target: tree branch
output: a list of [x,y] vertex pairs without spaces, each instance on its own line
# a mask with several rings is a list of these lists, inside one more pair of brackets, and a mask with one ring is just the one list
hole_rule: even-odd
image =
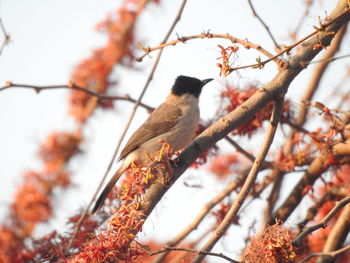
[[[200,39],[205,39],[203,38],[211,39],[216,38],[229,40],[234,44],[238,43],[245,47],[246,49],[252,48],[260,52],[269,58],[274,58],[269,61],[276,59],[277,58],[259,45],[251,42],[247,40],[243,40],[235,37],[229,34],[218,34],[207,32],[201,34],[189,36],[178,37],[178,39],[172,41],[167,43],[163,43],[158,46],[154,47],[150,47],[146,48],[140,45],[140,46],[145,53],[141,56],[136,59],[136,61],[141,62],[145,56],[149,55],[152,52],[159,49],[169,46],[174,46],[179,43],[184,43],[189,40]],[[279,60],[275,62],[280,62]]]
[[328,252],[312,253],[310,254],[305,258],[299,261],[298,262],[298,263],[302,263],[306,262],[313,257],[321,257],[330,258],[334,258],[338,255],[345,252],[350,249],[350,245],[347,246],[342,248],[334,251]]
[[[324,253],[333,251],[342,247],[348,235],[350,227],[350,207],[348,204],[341,212],[337,218],[336,221],[327,237],[327,239],[323,247],[323,251]],[[333,261],[323,257],[323,258],[318,258],[317,263],[330,263]]]
[[152,251],[147,250],[144,248],[147,254],[151,255],[151,256],[169,252],[174,251],[183,251],[193,253],[200,255],[206,255],[218,257],[226,260],[232,263],[240,263],[240,262],[230,258],[222,253],[215,253],[207,251],[198,250],[187,248],[169,247],[165,247],[157,251],[152,252]]
[[306,5],[305,9],[296,25],[295,29],[290,33],[290,36],[293,41],[296,39],[297,35],[305,20],[309,15],[310,9],[314,1],[305,1],[305,5]]
[[253,15],[254,16],[256,17],[265,29],[270,37],[274,44],[276,49],[280,49],[280,45],[277,42],[275,38],[267,25],[257,13],[253,5],[251,0],[248,0],[249,5],[252,11]]
[[348,196],[337,203],[337,205],[328,213],[326,217],[318,223],[314,225],[309,227],[295,238],[293,241],[293,245],[299,245],[304,238],[309,234],[320,228],[324,228],[326,227],[328,222],[334,217],[337,212],[350,202],[350,196]]
[[[227,136],[225,138],[235,149],[249,160],[254,163],[255,157],[244,149],[236,142],[231,138],[232,137]],[[268,161],[264,160],[263,162],[263,166],[266,167],[272,167],[272,163]]]
[[[53,85],[43,86],[24,84],[13,83],[9,81],[6,84],[6,86],[0,87],[0,92],[9,89],[16,88],[31,89],[35,90],[36,93],[40,93],[42,91],[46,90],[65,89],[69,89],[78,90],[86,93],[92,96],[96,97],[100,100],[116,100],[127,101],[135,103],[137,101],[128,95],[120,96],[107,95],[100,93],[98,93],[92,90],[72,84],[64,85]],[[152,111],[154,108],[142,103],[139,104],[144,108],[149,111]]]
[[328,201],[337,201],[337,198],[341,197],[343,198],[347,195],[347,191],[345,187],[334,187],[324,195],[320,198],[320,200],[315,201],[314,205],[308,208],[305,218],[300,222],[298,223],[298,227],[300,231],[304,228],[307,223],[314,219],[320,208]]

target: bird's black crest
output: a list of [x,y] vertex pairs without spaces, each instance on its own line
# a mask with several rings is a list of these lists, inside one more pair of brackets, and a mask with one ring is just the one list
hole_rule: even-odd
[[192,95],[198,98],[204,85],[210,81],[204,80],[206,81],[202,81],[196,78],[180,75],[182,76],[178,76],[172,88],[172,93],[178,96],[180,96],[187,93]]

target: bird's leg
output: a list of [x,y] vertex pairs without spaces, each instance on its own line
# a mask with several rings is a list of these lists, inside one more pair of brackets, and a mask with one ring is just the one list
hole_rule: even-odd
[[169,184],[169,183],[172,179],[172,166],[170,162],[172,162],[172,161],[165,157],[162,157],[161,159],[153,161],[148,167],[156,177],[156,181],[157,181],[163,184]]

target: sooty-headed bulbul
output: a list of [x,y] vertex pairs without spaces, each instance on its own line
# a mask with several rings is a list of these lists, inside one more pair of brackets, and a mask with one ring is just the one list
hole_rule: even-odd
[[121,176],[130,166],[133,163],[141,165],[146,163],[148,160],[146,156],[151,155],[161,149],[162,145],[160,139],[170,144],[174,151],[178,151],[188,145],[195,135],[199,120],[199,99],[203,86],[214,79],[208,79],[200,80],[196,78],[184,76],[178,76],[165,102],[155,109],[144,123],[135,131],[126,144],[117,161],[122,161],[121,165],[107,184],[97,200],[92,212],[96,213],[99,209],[118,180]]

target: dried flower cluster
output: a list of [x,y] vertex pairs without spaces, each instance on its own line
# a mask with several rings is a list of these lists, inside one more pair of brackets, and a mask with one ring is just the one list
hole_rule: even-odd
[[245,263],[293,263],[297,255],[297,249],[293,247],[292,242],[296,234],[289,229],[284,227],[278,223],[274,225],[269,226],[265,229],[263,233],[257,235],[251,238],[250,243],[247,247],[244,252],[243,258]]
[[[253,85],[248,85],[243,89],[237,88],[227,84],[225,90],[221,93],[222,103],[222,116],[236,109],[240,105],[252,96],[257,90],[257,86]],[[260,111],[256,113],[242,125],[238,129],[233,130],[232,135],[246,135],[250,137],[260,128],[262,127],[264,121],[269,120],[273,107],[273,102],[270,102],[265,108]],[[290,106],[288,100],[284,104],[283,112],[281,118],[283,122],[283,118],[289,118],[290,114]]]

